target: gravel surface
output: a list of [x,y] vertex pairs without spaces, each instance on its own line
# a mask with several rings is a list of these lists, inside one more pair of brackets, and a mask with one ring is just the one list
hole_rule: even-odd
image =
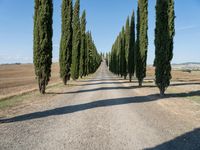
[[162,106],[159,101],[159,97],[153,96],[146,96],[145,91],[140,93],[136,92],[129,84],[111,74],[108,70],[104,62],[93,77],[86,80],[81,80],[79,85],[66,90],[54,96],[50,103],[41,106],[28,111],[10,118],[0,118],[0,150],[7,150],[11,149],[16,150],[58,150],[138,150],[145,149],[178,150],[200,150],[200,123],[197,121],[187,121],[192,118],[185,118]]

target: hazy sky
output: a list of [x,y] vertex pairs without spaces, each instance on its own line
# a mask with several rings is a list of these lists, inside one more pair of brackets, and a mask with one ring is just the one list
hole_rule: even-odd
[[[9,63],[22,62],[20,63],[32,62],[33,44],[33,35],[32,37],[33,27],[34,0],[0,0],[0,63]],[[116,37],[124,24],[125,24],[127,16],[132,14],[133,8],[136,12],[137,4],[137,0],[81,0],[81,11],[86,8],[87,16],[87,29],[91,30],[97,47],[100,52],[109,52]],[[200,0],[175,0],[176,24],[176,32],[174,52],[174,56],[173,63],[189,62],[193,61],[200,62],[200,13]],[[61,0],[54,0],[54,22],[53,26],[54,30],[53,43],[53,60],[56,61],[58,60],[60,38],[61,14]],[[149,38],[148,59],[148,63],[152,64],[154,57],[154,39],[155,17],[155,6],[156,0],[149,0]]]

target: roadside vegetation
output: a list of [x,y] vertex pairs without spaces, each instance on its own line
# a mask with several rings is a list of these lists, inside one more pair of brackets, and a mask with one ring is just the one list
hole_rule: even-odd
[[[26,103],[34,98],[36,100],[41,100],[43,98],[42,95],[37,92],[37,90],[32,90],[34,91],[27,92],[20,94],[8,97],[1,99],[0,100],[0,109],[2,110],[7,108],[11,108],[11,107],[20,105],[21,104],[26,101]],[[59,89],[59,90],[63,88],[63,86],[59,81],[59,83],[52,85],[48,86],[48,88],[46,89],[48,92],[52,90],[54,90],[54,91],[58,89]],[[72,86],[71,84],[67,86]],[[48,98],[47,96],[46,98]]]
[[[68,80],[72,79],[76,80],[80,77],[86,76],[90,74],[95,72],[99,66],[101,62],[101,56],[98,52],[93,40],[91,32],[89,31],[86,32],[86,11],[83,11],[82,17],[80,19],[80,0],[76,0],[74,7],[73,6],[73,0],[62,0],[62,24],[61,26],[62,28],[60,46],[60,56],[59,60],[60,68],[60,76],[65,86]],[[41,94],[45,94],[46,86],[47,86],[51,76],[52,52],[52,36],[53,30],[52,26],[53,20],[53,0],[35,0],[34,28],[34,58],[35,74],[38,81],[39,90]]]
[[[138,80],[139,87],[143,87],[142,86],[143,81],[146,76],[147,63],[148,43],[148,0],[138,0],[137,19],[137,25],[135,26],[134,11],[131,20],[131,24],[128,17],[125,27],[122,27],[122,31],[118,35],[110,53],[106,54],[107,64],[109,65],[110,71],[118,75],[123,76],[125,80],[128,73],[130,82],[135,75]],[[160,95],[163,96],[167,88],[170,84],[171,77],[171,61],[173,57],[173,41],[175,33],[175,21],[174,0],[157,0],[156,7],[156,17],[155,40],[155,58],[154,62],[155,72],[155,82],[160,91]],[[135,36],[135,30],[138,31]]]

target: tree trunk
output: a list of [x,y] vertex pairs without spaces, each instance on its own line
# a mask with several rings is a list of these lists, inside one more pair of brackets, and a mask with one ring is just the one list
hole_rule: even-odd
[[162,98],[165,94],[165,88],[163,87],[158,88],[160,89],[160,95]]
[[132,82],[132,75],[130,73],[129,78],[129,82]]
[[68,74],[67,79],[70,80],[70,76],[71,78],[70,74]]
[[45,89],[46,85],[42,84],[41,91],[40,93],[43,94],[45,94]]
[[142,87],[143,80],[139,80],[138,83],[139,81],[139,87]]
[[67,85],[68,76],[67,75],[65,76],[63,81],[64,85]]
[[39,90],[41,94],[45,94],[45,92],[46,86],[45,81],[41,81],[41,80],[40,78],[38,82],[39,86]]
[[127,74],[125,72],[124,77],[125,81],[127,78]]

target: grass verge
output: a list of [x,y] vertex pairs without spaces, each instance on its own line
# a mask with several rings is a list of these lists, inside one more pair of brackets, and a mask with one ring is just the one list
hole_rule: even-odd
[[[42,95],[37,91],[39,90],[35,89],[34,90],[23,93],[16,95],[8,97],[1,99],[0,100],[0,109],[4,109],[8,108],[21,104],[23,101],[27,100],[32,97],[37,98],[41,98],[41,97],[46,95]],[[63,88],[64,87],[60,82],[55,84],[50,85],[47,87],[47,91],[60,88]],[[70,83],[69,86],[72,86]]]
[[[193,96],[192,96],[188,94],[188,97],[187,94],[189,92],[185,92],[186,94],[187,95],[183,98],[194,101],[200,104],[200,96],[195,96],[197,95]],[[180,92],[180,91],[177,90],[177,89],[170,87],[167,91],[167,93],[174,94],[176,94]]]

